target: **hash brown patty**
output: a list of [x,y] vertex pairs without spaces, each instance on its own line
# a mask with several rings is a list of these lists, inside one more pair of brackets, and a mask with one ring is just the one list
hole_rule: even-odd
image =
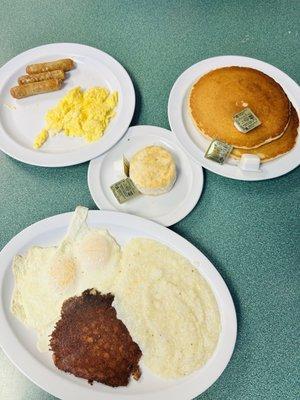
[[129,379],[132,374],[136,380],[140,376],[138,363],[142,354],[140,348],[132,339],[125,325],[116,317],[116,311],[112,306],[114,296],[110,294],[102,295],[94,290],[87,290],[80,296],[70,298],[63,303],[61,316],[51,336],[50,347],[53,352],[53,360],[57,368],[64,371],[88,380],[91,384],[95,381],[114,387],[128,385]]

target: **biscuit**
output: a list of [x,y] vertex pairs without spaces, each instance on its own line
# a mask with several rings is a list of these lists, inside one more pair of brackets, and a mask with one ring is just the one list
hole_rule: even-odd
[[160,146],[149,146],[135,153],[130,162],[130,177],[141,193],[149,195],[159,195],[168,192],[174,184],[176,179],[176,166],[173,157],[169,151]]

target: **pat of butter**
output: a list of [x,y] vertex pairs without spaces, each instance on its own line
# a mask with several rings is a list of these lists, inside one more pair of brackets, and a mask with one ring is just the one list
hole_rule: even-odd
[[260,159],[257,155],[251,154],[243,154],[240,159],[239,165],[240,169],[245,170],[243,171],[260,172]]
[[113,167],[114,171],[118,173],[119,174],[124,174],[124,170],[123,161],[122,159],[118,160],[113,162]]
[[130,166],[129,162],[125,156],[123,154],[123,158],[122,160],[118,160],[113,162],[113,168],[115,172],[120,175],[129,177],[129,170]]

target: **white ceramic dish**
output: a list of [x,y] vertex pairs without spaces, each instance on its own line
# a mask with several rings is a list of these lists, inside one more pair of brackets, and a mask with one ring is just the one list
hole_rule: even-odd
[[[125,133],[131,121],[135,106],[135,95],[133,85],[127,72],[114,58],[99,50],[88,46],[71,43],[56,43],[33,48],[13,58],[0,69],[0,149],[12,157],[29,164],[51,167],[69,166],[90,160],[110,149]],[[119,91],[119,100],[116,116],[112,119],[104,135],[98,142],[88,143],[82,138],[72,138],[58,135],[50,139],[38,151],[32,148],[33,140],[43,127],[45,114],[68,90],[79,85],[85,89],[95,86],[104,86],[113,91]],[[12,98],[9,92],[10,88],[17,85],[17,79],[20,75],[24,75],[26,65],[39,62],[55,60],[62,58],[72,58],[76,64],[76,68],[70,71],[62,89],[56,92],[42,94],[19,100]]]
[[[182,149],[173,133],[163,128],[152,126],[134,126],[129,129],[123,139],[109,152],[91,161],[89,166],[88,175],[88,183],[91,194],[97,206],[102,209],[109,210],[116,210],[136,215],[147,218],[166,226],[174,224],[184,218],[195,206],[201,194],[203,186],[203,172],[201,166],[189,158]],[[168,193],[157,196],[150,196],[142,195],[122,204],[118,203],[110,188],[112,184],[125,177],[116,170],[114,170],[114,163],[122,160],[124,154],[129,161],[135,152],[149,145],[159,145],[168,149],[172,154],[176,163],[177,175],[177,179],[173,187]]]
[[5,353],[23,374],[39,386],[56,397],[66,400],[110,400],[119,399],[160,400],[170,399],[175,400],[189,400],[204,391],[213,384],[223,371],[230,359],[235,345],[237,327],[235,310],[232,299],[225,283],[215,268],[210,262],[200,251],[187,241],[172,231],[153,222],[129,214],[106,211],[89,211],[88,222],[90,226],[107,228],[121,245],[133,237],[142,236],[158,240],[169,246],[189,259],[201,273],[211,286],[216,297],[220,311],[222,328],[218,345],[214,354],[205,366],[191,375],[179,380],[163,380],[152,374],[142,365],[142,379],[138,382],[132,380],[127,387],[113,388],[97,383],[92,386],[83,380],[62,372],[55,368],[52,362],[50,353],[39,353],[35,346],[35,336],[32,331],[25,328],[10,312],[10,303],[13,286],[13,278],[11,265],[14,255],[25,252],[32,245],[44,246],[58,243],[65,233],[73,213],[66,213],[42,220],[25,229],[13,238],[0,253],[0,302],[0,343]]
[[295,146],[289,153],[261,165],[260,171],[254,172],[243,171],[237,166],[238,162],[230,157],[226,163],[222,165],[207,159],[204,156],[210,142],[200,134],[194,125],[189,113],[188,106],[188,100],[189,92],[194,82],[201,76],[214,69],[232,65],[240,66],[251,67],[262,71],[276,80],[283,88],[297,111],[299,113],[300,105],[300,89],[296,82],[283,72],[270,64],[252,58],[237,56],[221,56],[204,60],[192,66],[182,73],[173,86],[169,97],[168,110],[169,122],[172,130],[175,134],[183,147],[196,161],[209,170],[225,177],[241,180],[252,181],[262,180],[274,178],[285,174],[297,167],[300,163],[300,143],[299,136]]

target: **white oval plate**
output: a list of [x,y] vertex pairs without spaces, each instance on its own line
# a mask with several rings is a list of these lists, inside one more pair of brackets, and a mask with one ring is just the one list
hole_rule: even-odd
[[[85,45],[70,43],[55,43],[33,48],[15,57],[5,64],[0,70],[0,149],[17,160],[34,165],[50,167],[60,167],[78,164],[92,159],[109,150],[125,133],[131,121],[135,106],[135,94],[132,82],[127,72],[114,58],[99,50]],[[119,91],[119,100],[116,116],[112,119],[102,138],[93,143],[88,143],[82,138],[72,138],[62,135],[58,135],[50,139],[38,150],[34,150],[32,146],[35,137],[43,127],[45,113],[51,108],[72,88],[80,85],[85,89],[95,86],[105,86],[111,91]],[[10,88],[17,85],[17,79],[20,75],[24,75],[26,65],[39,62],[55,60],[62,58],[72,58],[76,64],[76,68],[70,71],[62,89],[56,92],[42,94],[19,100],[12,98],[9,92]]]
[[232,65],[240,66],[251,67],[262,71],[276,80],[283,88],[297,111],[299,113],[300,103],[300,89],[296,82],[283,72],[270,64],[251,58],[239,56],[221,56],[207,59],[195,64],[182,73],[173,86],[169,96],[168,111],[169,122],[172,130],[175,134],[183,147],[196,161],[209,170],[222,176],[234,179],[250,181],[264,180],[274,178],[285,174],[297,167],[300,163],[300,142],[299,137],[294,148],[288,153],[276,159],[262,164],[259,172],[249,172],[241,170],[238,166],[238,162],[230,157],[225,164],[221,165],[204,157],[205,153],[210,141],[203,137],[195,127],[188,111],[188,97],[191,87],[198,78],[203,75],[214,69]]
[[189,400],[201,393],[214,383],[223,371],[230,359],[235,345],[237,328],[235,309],[229,290],[219,273],[207,258],[195,247],[186,240],[170,230],[160,225],[142,218],[123,213],[97,210],[88,212],[88,225],[108,229],[118,242],[122,245],[133,237],[147,237],[160,241],[189,259],[201,273],[211,286],[219,306],[222,328],[218,344],[214,354],[205,366],[187,377],[176,380],[164,380],[154,375],[142,365],[142,377],[139,382],[132,380],[127,387],[113,388],[97,383],[92,386],[85,381],[56,369],[52,361],[50,352],[46,353],[41,353],[36,349],[34,333],[19,322],[10,312],[10,304],[13,287],[13,277],[11,265],[13,257],[17,254],[24,253],[29,247],[34,245],[45,246],[57,244],[65,234],[73,212],[66,213],[42,220],[25,229],[13,238],[0,253],[0,343],[5,353],[21,372],[43,389],[57,397],[66,400],[112,400],[116,399],[163,400],[167,399],[178,400]]
[[[187,156],[182,149],[173,133],[163,128],[152,126],[135,126],[130,127],[123,139],[109,152],[91,161],[88,170],[88,184],[93,199],[98,207],[103,209],[120,211],[140,216],[154,221],[166,226],[172,225],[184,218],[195,206],[199,199],[203,188],[203,171],[201,167]],[[173,188],[167,193],[157,196],[150,196],[142,195],[120,205],[114,196],[110,188],[112,184],[125,177],[119,173],[114,168],[114,162],[122,161],[123,155],[129,160],[137,151],[149,145],[159,145],[168,149],[172,154],[176,162],[177,178]]]

